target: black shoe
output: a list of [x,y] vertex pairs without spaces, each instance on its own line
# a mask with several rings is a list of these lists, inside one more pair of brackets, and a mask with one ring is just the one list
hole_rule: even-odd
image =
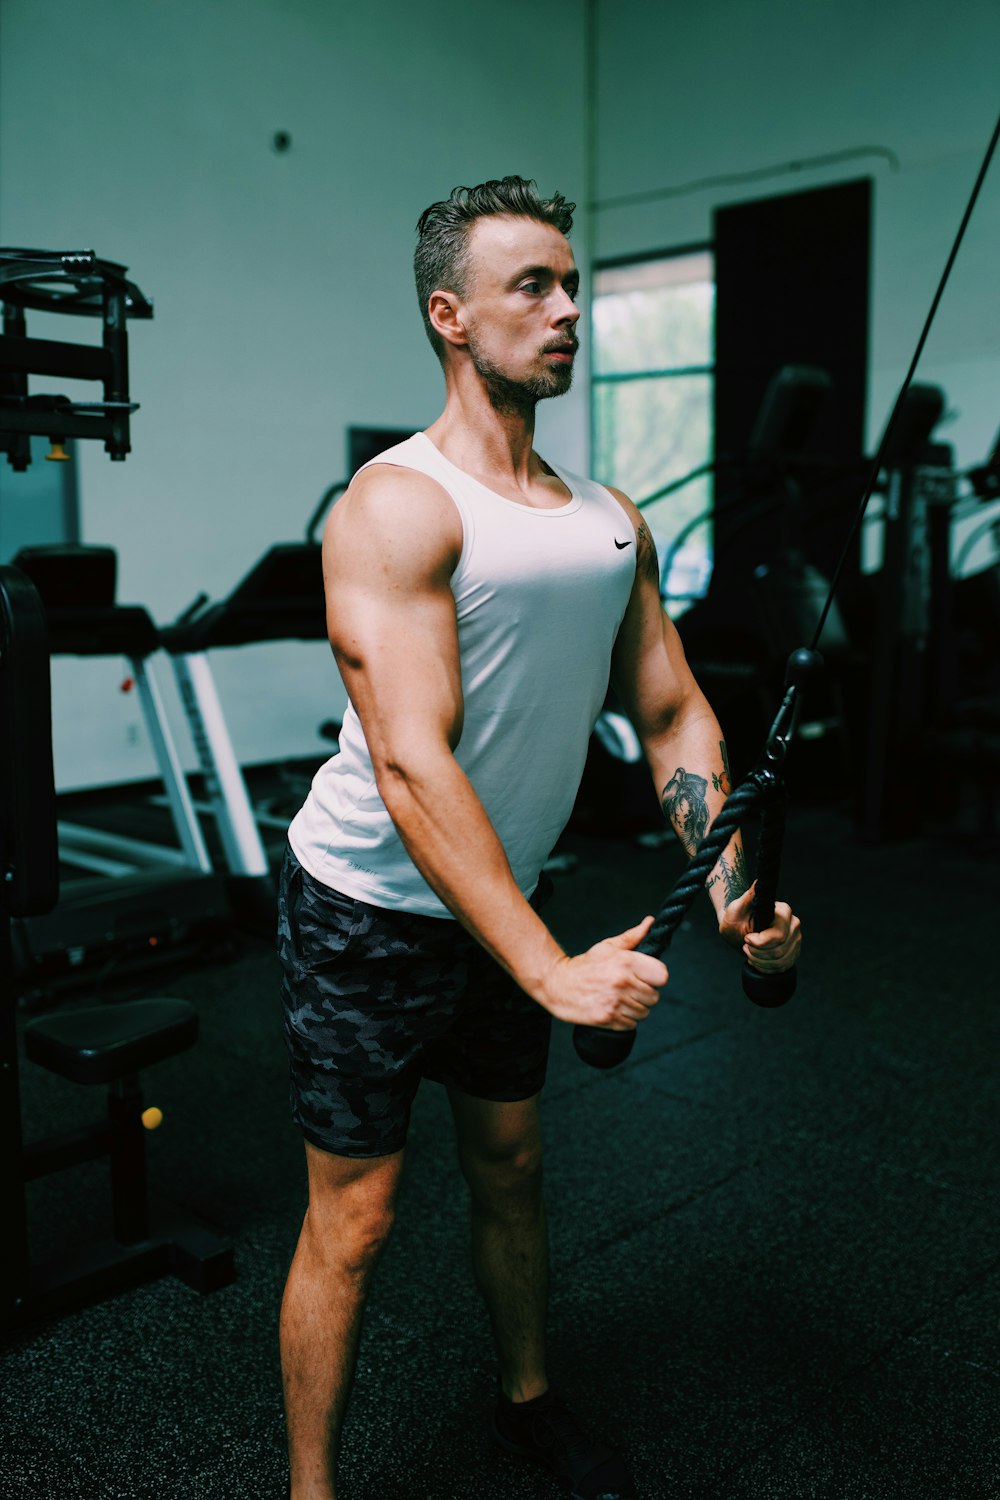
[[634,1486],[621,1460],[606,1445],[589,1438],[574,1415],[552,1390],[529,1402],[512,1403],[500,1393],[492,1417],[491,1426],[494,1439],[507,1450],[540,1463],[558,1479],[573,1500],[635,1500]]

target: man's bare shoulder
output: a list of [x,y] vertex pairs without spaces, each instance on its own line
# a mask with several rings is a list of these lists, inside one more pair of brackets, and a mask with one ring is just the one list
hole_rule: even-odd
[[382,516],[396,520],[412,514],[422,525],[437,514],[443,522],[458,521],[457,509],[444,487],[430,476],[418,470],[388,463],[379,463],[365,468],[356,475],[344,495],[333,508],[330,517],[354,515],[375,519]]
[[364,469],[355,476],[346,492],[334,505],[327,520],[324,535],[324,547],[339,550],[347,545],[356,556],[358,548],[372,542],[415,547],[424,561],[451,559],[454,567],[461,553],[463,537],[461,520],[455,504],[442,485],[423,472],[387,463],[379,463]]
[[639,507],[633,504],[624,489],[617,489],[611,484],[603,484],[609,495],[613,495],[627,515],[633,526],[637,526],[642,518],[639,513]]

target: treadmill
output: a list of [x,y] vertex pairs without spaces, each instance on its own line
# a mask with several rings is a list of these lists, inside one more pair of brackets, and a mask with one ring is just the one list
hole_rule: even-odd
[[51,655],[124,656],[139,694],[143,716],[169,803],[174,842],[168,844],[145,840],[81,822],[60,821],[58,829],[60,863],[70,877],[62,880],[60,900],[52,911],[16,920],[13,933],[16,972],[21,983],[71,984],[98,965],[112,963],[121,970],[146,966],[152,958],[180,957],[180,950],[200,947],[207,934],[232,916],[226,879],[213,868],[149,661],[161,645],[158,631],[144,607],[115,603],[117,558],[112,547],[60,544],[23,548],[14,563],[35,585],[45,608]]
[[173,625],[160,628],[160,639],[171,660],[199,761],[208,802],[196,810],[213,813],[231,883],[233,898],[243,915],[273,920],[275,894],[269,859],[260,830],[267,817],[254,807],[232,743],[209,658],[211,651],[274,641],[327,639],[320,543],[308,540],[272,545],[225,599],[212,603],[201,596]]

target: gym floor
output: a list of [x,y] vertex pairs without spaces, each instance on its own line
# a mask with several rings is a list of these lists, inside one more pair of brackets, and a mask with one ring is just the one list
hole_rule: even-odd
[[[554,1266],[551,1373],[574,1407],[629,1457],[642,1500],[989,1500],[1000,1495],[1000,1256],[996,983],[987,957],[997,893],[996,864],[953,833],[864,849],[842,812],[815,806],[792,813],[782,883],[808,928],[798,995],[786,1009],[760,1012],[742,998],[736,957],[716,940],[705,901],[673,943],[669,994],[621,1070],[599,1075],[577,1062],[566,1028],[558,1028],[544,1108]],[[5,1351],[0,1495],[54,1500],[280,1500],[286,1479],[276,1342],[278,1302],[305,1201],[301,1146],[288,1119],[275,961],[267,942],[247,939],[234,956],[158,985],[198,1004],[203,1032],[195,1048],[146,1074],[147,1100],[164,1108],[165,1124],[149,1138],[152,1182],[233,1236],[238,1279],[205,1299],[170,1278],[16,1335]],[[343,1500],[544,1500],[559,1493],[548,1478],[487,1446],[482,1425],[495,1382],[488,1329],[467,1269],[465,1208],[442,1091],[426,1084],[417,1100],[398,1224],[371,1297],[343,1457]],[[565,842],[578,863],[560,878],[548,915],[561,940],[576,950],[631,923],[657,902],[681,867],[677,848],[577,835]],[[104,1169],[96,1163],[31,1187],[35,1253],[101,1230],[107,1203]],[[21,1075],[27,1138],[92,1117],[100,1098],[24,1063]]]

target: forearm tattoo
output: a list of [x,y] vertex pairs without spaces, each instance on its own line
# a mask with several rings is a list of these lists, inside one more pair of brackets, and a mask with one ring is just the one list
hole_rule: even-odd
[[706,797],[708,782],[702,777],[679,766],[661,793],[661,806],[689,856],[693,857],[708,827],[709,815]]
[[706,883],[706,890],[710,889],[721,880],[724,886],[727,905],[741,897],[750,887],[750,880],[744,852],[741,845],[737,844],[734,849],[731,862],[722,854],[715,872]]
[[[679,766],[661,793],[661,807],[674,828],[689,857],[693,857],[706,833],[710,820],[706,797],[708,780]],[[728,859],[725,854],[721,856],[714,872],[706,883],[707,890],[722,880],[727,905],[744,894],[751,885],[744,852],[737,840]],[[728,796],[732,790],[732,778],[725,741],[720,743],[722,770],[710,773],[713,790]]]

